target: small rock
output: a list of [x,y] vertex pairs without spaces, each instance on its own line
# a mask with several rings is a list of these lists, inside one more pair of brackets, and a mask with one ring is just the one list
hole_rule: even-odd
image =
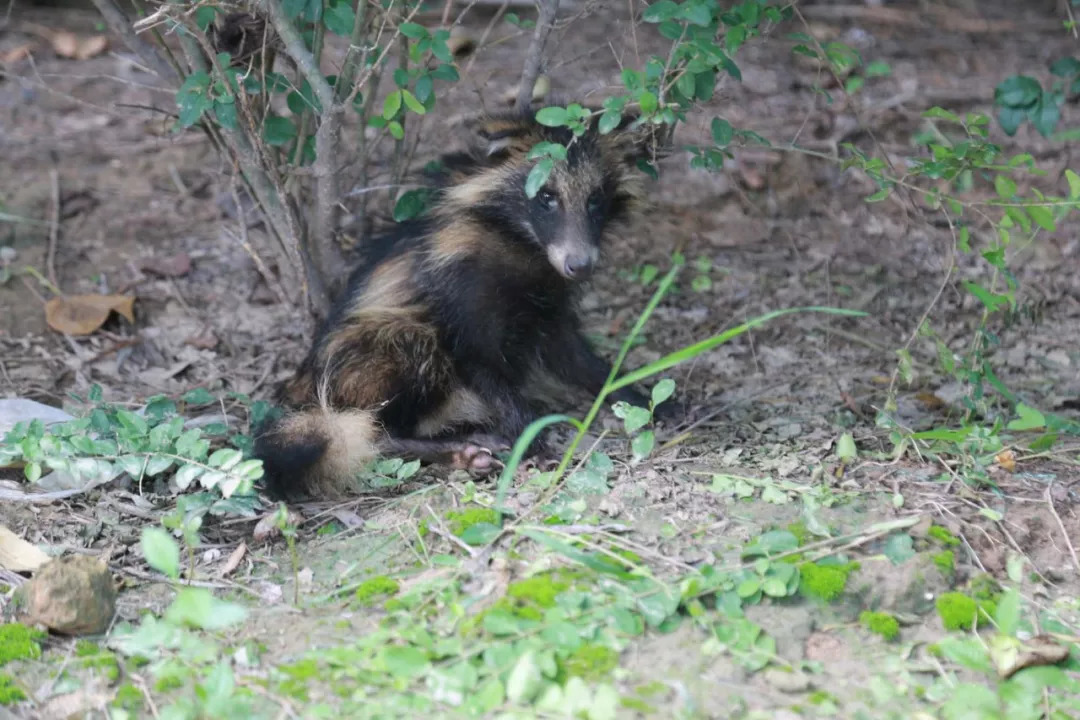
[[81,555],[75,555],[51,560],[19,591],[22,595],[22,621],[28,624],[42,626],[58,634],[71,635],[91,635],[104,633],[114,616],[117,592],[106,563],[102,559]]
[[790,672],[775,668],[770,668],[764,671],[763,676],[767,683],[778,690],[785,693],[796,693],[805,692],[810,689],[810,680],[809,676],[802,672],[798,671]]

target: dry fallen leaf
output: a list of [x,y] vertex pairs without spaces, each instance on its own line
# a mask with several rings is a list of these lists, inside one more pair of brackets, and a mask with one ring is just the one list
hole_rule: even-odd
[[47,302],[45,308],[47,324],[53,329],[59,332],[72,335],[84,335],[92,333],[105,323],[111,312],[116,312],[124,317],[131,323],[135,322],[133,311],[135,297],[126,295],[79,295],[55,297]]
[[9,64],[18,62],[30,56],[34,47],[33,43],[25,43],[8,50],[0,54],[0,64]]
[[995,455],[995,460],[1002,469],[1010,473],[1014,472],[1016,468],[1016,457],[1014,451],[1010,449],[1006,449]]
[[247,549],[246,543],[241,542],[229,556],[219,571],[219,576],[224,577],[232,573],[239,565],[246,553]]
[[22,572],[35,571],[52,558],[35,546],[20,538],[7,528],[0,524],[0,568],[15,572]]
[[194,348],[208,350],[213,349],[218,345],[219,341],[216,335],[209,329],[204,329],[204,331],[196,335],[187,338],[184,343]]
[[59,56],[79,60],[85,60],[102,53],[108,46],[108,38],[103,35],[97,35],[81,37],[70,31],[60,30],[52,33],[50,39],[54,52]]
[[921,392],[916,394],[915,398],[928,409],[933,410],[937,410],[946,407],[947,403],[933,392]]
[[998,636],[991,644],[991,656],[997,668],[999,676],[1004,679],[1008,679],[1021,670],[1032,667],[1054,665],[1066,660],[1070,653],[1068,645],[1048,635],[1037,635],[1026,641],[1007,636]]
[[190,257],[187,253],[181,252],[171,256],[161,257],[147,257],[139,260],[138,265],[141,270],[167,277],[180,277],[190,272],[192,266]]

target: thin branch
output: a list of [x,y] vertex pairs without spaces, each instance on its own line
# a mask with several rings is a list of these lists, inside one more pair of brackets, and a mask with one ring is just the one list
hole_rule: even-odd
[[61,201],[58,170],[54,168],[50,170],[51,199],[49,239],[46,262],[46,268],[48,279],[56,289],[61,288],[56,275],[55,259],[59,236]]
[[342,265],[333,238],[338,216],[339,194],[336,162],[339,155],[340,115],[334,91],[322,74],[317,59],[306,47],[294,24],[285,15],[278,0],[264,0],[263,4],[274,27],[288,54],[308,82],[321,106],[318,127],[315,134],[316,158],[313,167],[315,207],[306,242],[302,247],[316,264],[317,277],[310,277],[313,309],[320,318],[325,317],[329,306],[329,300],[324,281],[328,270]]
[[174,85],[179,85],[179,74],[173,66],[169,64],[157,49],[137,35],[130,21],[121,9],[115,4],[114,0],[92,0],[95,6],[101,14],[109,28],[123,39],[128,48],[138,56],[145,66],[153,70],[161,79]]
[[525,111],[531,103],[535,84],[539,76],[544,47],[554,24],[559,5],[559,0],[539,0],[540,9],[533,36],[525,60],[515,105],[515,111]]

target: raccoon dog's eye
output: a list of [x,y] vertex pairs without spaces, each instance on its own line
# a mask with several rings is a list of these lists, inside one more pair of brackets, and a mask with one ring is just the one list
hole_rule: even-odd
[[604,204],[604,198],[602,194],[598,192],[594,192],[587,200],[587,210],[590,215],[598,215],[602,212]]
[[535,201],[547,210],[555,210],[558,206],[558,198],[554,193],[546,189],[540,189],[535,196]]

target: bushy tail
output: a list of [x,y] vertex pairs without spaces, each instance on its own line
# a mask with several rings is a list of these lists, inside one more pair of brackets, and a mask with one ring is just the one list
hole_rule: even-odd
[[265,481],[270,494],[281,499],[290,499],[304,495],[322,499],[338,497],[344,494],[353,475],[377,455],[376,444],[378,430],[373,414],[362,411],[337,411],[319,408],[290,413],[259,431],[254,444],[254,456],[263,460]]

